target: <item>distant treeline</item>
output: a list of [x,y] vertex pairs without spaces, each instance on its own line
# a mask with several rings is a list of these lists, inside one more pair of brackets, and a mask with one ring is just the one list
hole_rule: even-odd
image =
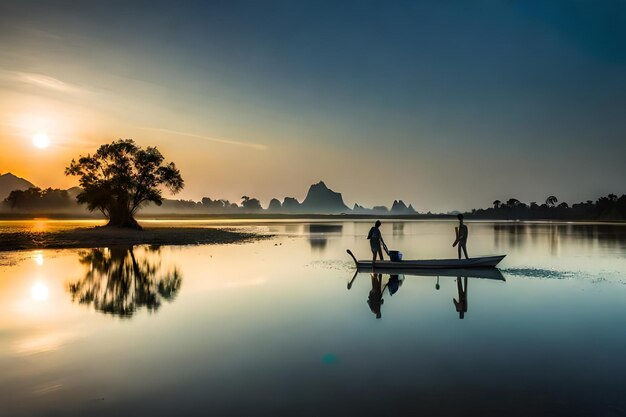
[[[245,195],[241,197],[241,202],[237,203],[224,199],[212,199],[204,196],[201,201],[162,199],[158,205],[151,203],[141,208],[140,215],[156,216],[181,215],[250,215],[260,216],[265,214],[272,215],[307,215],[314,214],[337,215],[347,214],[362,216],[392,215],[407,216],[418,214],[411,204],[407,205],[401,200],[394,200],[390,209],[385,206],[376,206],[370,209],[355,203],[352,209],[345,205],[341,194],[328,188],[324,182],[322,181],[310,186],[305,199],[301,203],[295,197],[285,197],[282,202],[276,198],[272,198],[267,207],[263,208],[259,199]],[[83,215],[87,213],[85,207],[78,204],[76,199],[83,191],[79,186],[68,190],[31,188],[12,191],[0,206],[0,211],[5,216],[45,215],[49,213],[68,215],[74,214]],[[95,211],[90,217],[98,215]]]
[[[9,195],[0,205],[0,211],[7,212],[35,212],[39,213],[50,212],[74,212],[87,213],[87,209],[76,202],[76,195],[81,191],[77,188],[69,190],[55,189],[50,188],[44,189],[35,187],[24,190],[13,190]],[[259,212],[265,211],[258,199],[244,196],[240,205],[225,199],[213,199],[206,197],[200,201],[164,199],[161,207],[153,204],[146,206],[142,211],[149,214],[170,213],[208,213],[213,214]]]
[[[626,220],[626,194],[619,197],[613,193],[594,201],[590,200],[570,205],[565,202],[559,202],[555,196],[549,196],[542,205],[535,202],[527,203],[511,198],[504,202],[496,200],[491,208],[475,209],[466,213],[467,218],[480,219],[509,220],[521,219],[588,220]],[[198,215],[209,214],[230,214],[244,215],[248,213],[260,215],[265,214],[315,214],[308,211],[295,198],[287,197],[282,203],[274,198],[265,210],[258,199],[244,195],[240,204],[224,199],[213,199],[206,197],[200,201],[186,200],[172,200],[164,199],[161,206],[150,205],[142,209],[141,214],[148,215],[190,214]],[[76,202],[76,196],[80,190],[76,188],[70,190],[30,188],[26,190],[13,190],[0,206],[0,212],[15,214],[25,214],[30,213],[47,214],[62,213],[93,217],[85,208]],[[355,204],[352,210],[348,209],[334,214],[371,215],[394,215],[422,217],[428,216],[439,217],[445,214],[418,214],[411,205],[407,206],[401,201],[394,201],[391,210],[384,206],[377,206],[370,209]]]
[[626,220],[626,194],[619,197],[615,194],[610,194],[594,201],[590,200],[570,205],[566,202],[559,202],[555,196],[548,197],[544,203],[540,204],[533,202],[526,204],[514,198],[510,198],[505,203],[499,200],[493,201],[493,207],[485,209],[475,209],[466,215],[470,218],[482,219],[511,220],[518,219],[522,220],[527,219],[584,220]]
[[16,190],[12,191],[2,204],[3,211],[13,210],[18,211],[38,212],[49,211],[55,212],[66,211],[85,210],[76,203],[75,199],[68,190],[54,189],[50,188],[42,189],[36,187],[23,190]]

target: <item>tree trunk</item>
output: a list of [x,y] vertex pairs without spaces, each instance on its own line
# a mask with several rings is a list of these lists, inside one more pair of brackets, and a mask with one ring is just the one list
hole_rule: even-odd
[[142,228],[134,218],[130,212],[124,207],[118,207],[110,211],[110,217],[107,226],[110,227],[128,228],[138,230],[142,230]]

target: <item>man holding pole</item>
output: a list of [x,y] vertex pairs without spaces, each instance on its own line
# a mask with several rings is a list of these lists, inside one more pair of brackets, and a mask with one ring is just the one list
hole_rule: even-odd
[[456,235],[456,239],[452,246],[454,247],[458,245],[458,258],[461,259],[462,257],[461,251],[462,249],[466,259],[469,259],[466,247],[467,240],[468,234],[468,229],[466,225],[464,225],[463,220],[464,218],[462,214],[458,214],[457,217],[459,221],[459,226],[455,228]]

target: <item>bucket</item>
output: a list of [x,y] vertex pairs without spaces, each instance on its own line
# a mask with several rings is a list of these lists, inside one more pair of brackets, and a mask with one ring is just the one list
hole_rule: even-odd
[[392,250],[389,251],[390,260],[393,261],[398,262],[402,260],[402,253],[398,251]]

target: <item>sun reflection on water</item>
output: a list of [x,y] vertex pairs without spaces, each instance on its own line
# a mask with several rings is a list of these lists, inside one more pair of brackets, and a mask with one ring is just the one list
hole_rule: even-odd
[[47,219],[35,219],[35,220],[32,224],[31,228],[32,232],[42,232],[47,231],[48,227],[47,226]]
[[49,290],[46,284],[38,280],[31,288],[31,298],[35,301],[40,302],[47,301],[49,297]]
[[33,259],[38,266],[43,266],[44,262],[44,257],[42,251],[38,251],[40,250],[33,252]]

